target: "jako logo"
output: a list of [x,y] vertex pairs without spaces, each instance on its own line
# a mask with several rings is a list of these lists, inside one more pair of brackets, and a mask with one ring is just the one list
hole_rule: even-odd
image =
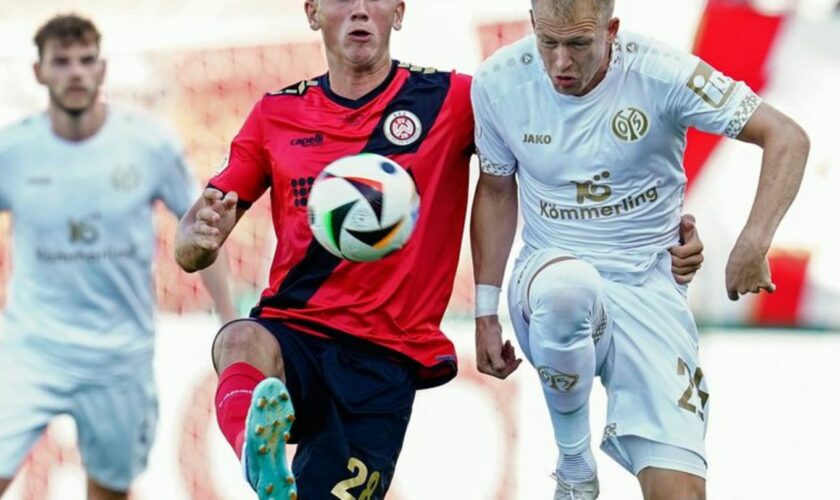
[[528,134],[524,134],[523,143],[528,144],[541,144],[546,145],[551,144],[552,140],[551,136],[547,134]]
[[313,135],[315,136],[296,138],[291,140],[289,144],[293,146],[310,147],[321,146],[324,142],[324,136],[320,133]]
[[595,184],[593,181],[600,181],[603,179],[608,179],[610,175],[609,171],[604,171],[603,173],[594,177],[592,181],[587,181],[582,183],[572,181],[571,183],[576,186],[577,193],[576,200],[578,204],[583,204],[586,199],[588,199],[594,202],[600,202],[606,200],[611,196],[612,192],[611,188],[607,185],[603,184]]

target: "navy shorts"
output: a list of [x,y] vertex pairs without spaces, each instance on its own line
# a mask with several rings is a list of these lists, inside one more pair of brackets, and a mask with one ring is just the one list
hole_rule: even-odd
[[354,346],[296,331],[279,321],[261,318],[253,318],[273,334],[280,344],[286,373],[286,384],[289,389],[297,418],[291,429],[291,442],[298,445],[292,465],[301,500],[383,499],[390,485],[409,421],[416,390],[413,369],[405,363]]

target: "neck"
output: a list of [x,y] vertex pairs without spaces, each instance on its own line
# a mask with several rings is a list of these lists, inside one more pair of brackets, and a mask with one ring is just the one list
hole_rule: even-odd
[[336,94],[347,99],[356,100],[369,93],[381,84],[389,75],[391,68],[391,57],[386,53],[383,58],[369,66],[363,67],[355,67],[333,60],[328,56],[329,78],[330,88]]
[[106,118],[107,110],[104,103],[98,102],[93,106],[77,115],[73,115],[53,104],[49,105],[48,112],[54,133],[63,139],[70,141],[83,141],[95,135],[101,128]]

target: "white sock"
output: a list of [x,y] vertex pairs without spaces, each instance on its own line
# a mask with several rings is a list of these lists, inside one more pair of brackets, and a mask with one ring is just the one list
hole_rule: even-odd
[[592,335],[594,314],[600,307],[603,292],[600,275],[592,266],[582,261],[572,260],[549,265],[533,278],[528,296],[530,308],[529,345],[534,364],[540,376],[546,400],[560,453],[557,466],[558,475],[567,482],[583,482],[595,476],[596,466],[590,445],[591,437],[589,422],[589,398],[595,375],[595,347]]
[[587,445],[584,451],[572,454],[564,454],[562,450],[558,459],[557,470],[558,476],[566,482],[575,483],[584,482],[593,479],[597,474],[597,466],[591,448]]

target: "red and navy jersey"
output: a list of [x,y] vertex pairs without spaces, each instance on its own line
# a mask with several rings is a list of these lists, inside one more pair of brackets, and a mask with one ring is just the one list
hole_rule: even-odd
[[[209,182],[223,192],[236,191],[243,207],[249,206],[270,188],[272,216],[278,243],[270,272],[270,284],[251,316],[278,319],[299,330],[381,348],[416,365],[419,388],[439,385],[454,377],[458,367],[454,347],[440,330],[440,323],[452,291],[460,251],[468,194],[469,160],[473,150],[473,118],[470,100],[470,76],[418,67],[394,62],[387,80],[359,100],[348,100],[330,91],[328,74],[262,97],[232,143],[227,167]],[[378,261],[363,263],[345,261],[330,254],[316,242],[308,225],[306,203],[313,181],[327,164],[342,157],[364,152],[384,155],[401,164],[413,176],[421,199],[419,218],[411,239],[404,248]]]

